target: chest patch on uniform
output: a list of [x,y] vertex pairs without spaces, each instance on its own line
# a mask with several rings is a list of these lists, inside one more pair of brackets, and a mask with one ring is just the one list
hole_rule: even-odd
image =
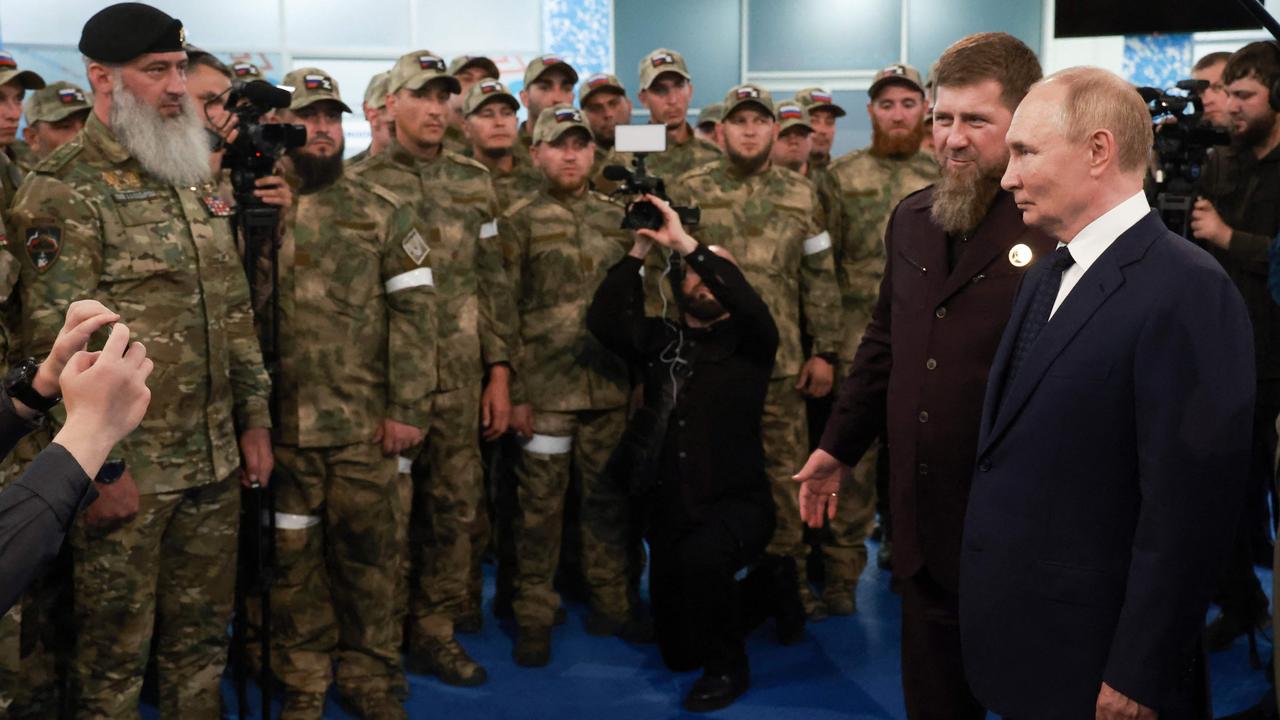
[[414,230],[410,235],[406,237],[402,244],[403,249],[416,264],[420,265],[427,256],[430,251],[429,246],[417,230]]
[[61,242],[61,228],[54,226],[31,227],[26,231],[24,243],[27,255],[38,273],[43,273],[52,266],[60,254]]
[[202,202],[211,215],[217,217],[226,217],[234,214],[234,208],[229,202],[216,195],[207,195],[202,198]]
[[129,191],[122,191],[113,193],[113,199],[118,202],[127,202],[150,199],[155,197],[159,194],[153,190],[133,190]]

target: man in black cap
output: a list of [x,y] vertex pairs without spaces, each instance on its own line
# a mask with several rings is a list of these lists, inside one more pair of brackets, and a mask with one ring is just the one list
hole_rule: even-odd
[[207,136],[186,84],[187,59],[182,23],[155,8],[126,2],[102,10],[85,24],[80,44],[95,102],[82,133],[43,162],[26,180],[14,202],[9,225],[21,266],[21,301],[26,354],[40,356],[48,351],[69,301],[89,295],[128,312],[133,336],[154,350],[153,401],[143,425],[117,446],[120,472],[96,478],[97,497],[73,528],[76,651],[71,669],[77,713],[97,717],[136,716],[143,675],[153,645],[159,678],[159,709],[162,717],[209,718],[221,716],[219,685],[224,666],[234,584],[240,484],[266,484],[271,473],[269,387],[252,322],[248,286],[232,238],[229,205],[212,188]]

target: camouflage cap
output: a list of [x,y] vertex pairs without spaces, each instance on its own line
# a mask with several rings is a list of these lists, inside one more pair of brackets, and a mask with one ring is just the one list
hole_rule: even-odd
[[38,122],[57,122],[79,112],[86,112],[92,109],[92,103],[82,88],[65,81],[57,81],[35,91],[27,98],[24,110],[27,124]]
[[480,109],[485,105],[493,101],[500,101],[509,105],[513,111],[519,111],[520,105],[518,101],[498,79],[484,79],[472,85],[465,96],[462,106],[462,113],[464,117],[469,116]]
[[234,80],[249,82],[257,80],[267,81],[259,66],[251,62],[243,61],[231,63],[229,68]]
[[579,106],[585,105],[588,98],[600,91],[610,91],[625,96],[625,89],[616,75],[605,73],[596,73],[587,77],[579,88]]
[[387,88],[388,95],[397,92],[401,89],[418,90],[430,82],[440,80],[455,94],[461,93],[461,86],[458,80],[448,73],[448,68],[444,60],[427,49],[408,53],[399,58],[390,72]]
[[876,74],[875,79],[868,90],[869,95],[873,100],[881,90],[888,85],[895,84],[901,85],[917,91],[924,94],[924,85],[920,73],[914,67],[904,64],[894,64],[883,69]]
[[794,97],[795,101],[802,105],[807,111],[811,112],[816,109],[830,110],[838,117],[842,117],[847,114],[845,110],[834,102],[833,95],[830,91],[820,87],[810,87],[798,91]]
[[554,142],[567,132],[576,128],[585,132],[590,139],[594,140],[594,136],[585,120],[582,111],[569,105],[560,104],[543,110],[538,117],[533,134],[533,144]]
[[365,91],[363,101],[365,105],[375,109],[382,109],[386,105],[387,87],[390,75],[389,71],[375,74],[370,80]]
[[296,112],[321,101],[334,101],[347,113],[353,112],[340,97],[338,83],[326,71],[313,67],[305,67],[292,70],[284,78],[282,84],[293,88],[291,104],[288,109]]
[[746,83],[731,88],[725,97],[722,118],[727,118],[738,108],[748,104],[754,104],[758,106],[776,120],[777,116],[771,94],[766,90],[758,85]]
[[647,90],[660,75],[667,73],[676,73],[687,80],[691,80],[684,58],[680,53],[664,48],[657,48],[644,57],[639,63],[639,71],[640,89]]
[[485,71],[487,77],[497,80],[501,78],[499,69],[494,61],[488,57],[475,55],[462,55],[455,58],[449,63],[448,74],[455,76],[459,73],[471,67],[479,67]]
[[572,83],[577,84],[579,77],[575,69],[559,56],[554,54],[544,54],[531,61],[526,68],[524,75],[524,87],[527,88],[552,67],[563,68],[570,76]]
[[45,87],[46,83],[40,75],[30,70],[20,70],[12,53],[0,49],[0,85],[16,81],[23,89],[33,90]]
[[721,122],[723,115],[724,105],[721,103],[714,103],[703,107],[699,113],[695,125],[700,127],[705,124],[717,124]]
[[790,129],[798,127],[812,131],[813,129],[808,111],[799,103],[793,100],[780,102],[776,107],[776,116],[780,124],[780,132],[785,132]]

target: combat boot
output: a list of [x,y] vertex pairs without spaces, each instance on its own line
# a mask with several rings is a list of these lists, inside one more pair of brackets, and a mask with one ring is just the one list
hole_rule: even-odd
[[549,663],[551,656],[551,629],[546,627],[522,627],[518,628],[516,640],[513,650],[513,660],[522,667],[543,667]]
[[319,720],[323,718],[325,702],[325,694],[286,690],[279,716],[280,720]]
[[469,604],[458,616],[454,618],[454,633],[469,634],[477,634],[481,632],[483,625],[483,615],[479,604]]
[[830,616],[847,616],[856,613],[856,601],[853,593],[844,587],[829,587],[823,591],[822,602]]
[[470,687],[484,684],[487,680],[487,673],[483,667],[471,659],[454,637],[446,639],[426,638],[414,644],[412,651],[406,658],[406,667],[415,673],[435,675],[446,684],[463,687]]

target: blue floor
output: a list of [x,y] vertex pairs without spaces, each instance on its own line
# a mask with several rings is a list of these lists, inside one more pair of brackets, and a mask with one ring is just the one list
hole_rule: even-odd
[[[699,674],[673,674],[664,668],[654,646],[634,646],[617,639],[592,638],[582,629],[585,607],[569,605],[569,623],[554,630],[552,663],[546,668],[534,670],[517,667],[510,658],[514,626],[497,622],[486,612],[486,625],[479,635],[458,637],[474,658],[488,669],[489,683],[476,689],[451,688],[430,677],[410,676],[411,694],[408,705],[410,718],[537,720],[543,718],[607,718],[615,720],[706,717],[763,720],[905,717],[899,678],[899,602],[889,589],[889,574],[872,566],[865,572],[858,590],[858,613],[809,625],[805,642],[787,648],[774,643],[771,622],[750,637],[748,647],[753,674],[751,689],[730,708],[705,716],[682,712],[679,701]],[[1254,705],[1267,688],[1266,677],[1249,668],[1246,641],[1241,637],[1233,647],[1212,657],[1214,715],[1222,716]],[[229,715],[235,716],[235,696],[229,681],[223,685]],[[1271,655],[1270,630],[1258,643],[1264,660]],[[331,700],[326,718],[348,718]],[[1265,589],[1271,594],[1270,572],[1259,571]],[[257,689],[253,688],[253,710],[257,710]],[[492,577],[488,577],[486,591],[492,596]]]

